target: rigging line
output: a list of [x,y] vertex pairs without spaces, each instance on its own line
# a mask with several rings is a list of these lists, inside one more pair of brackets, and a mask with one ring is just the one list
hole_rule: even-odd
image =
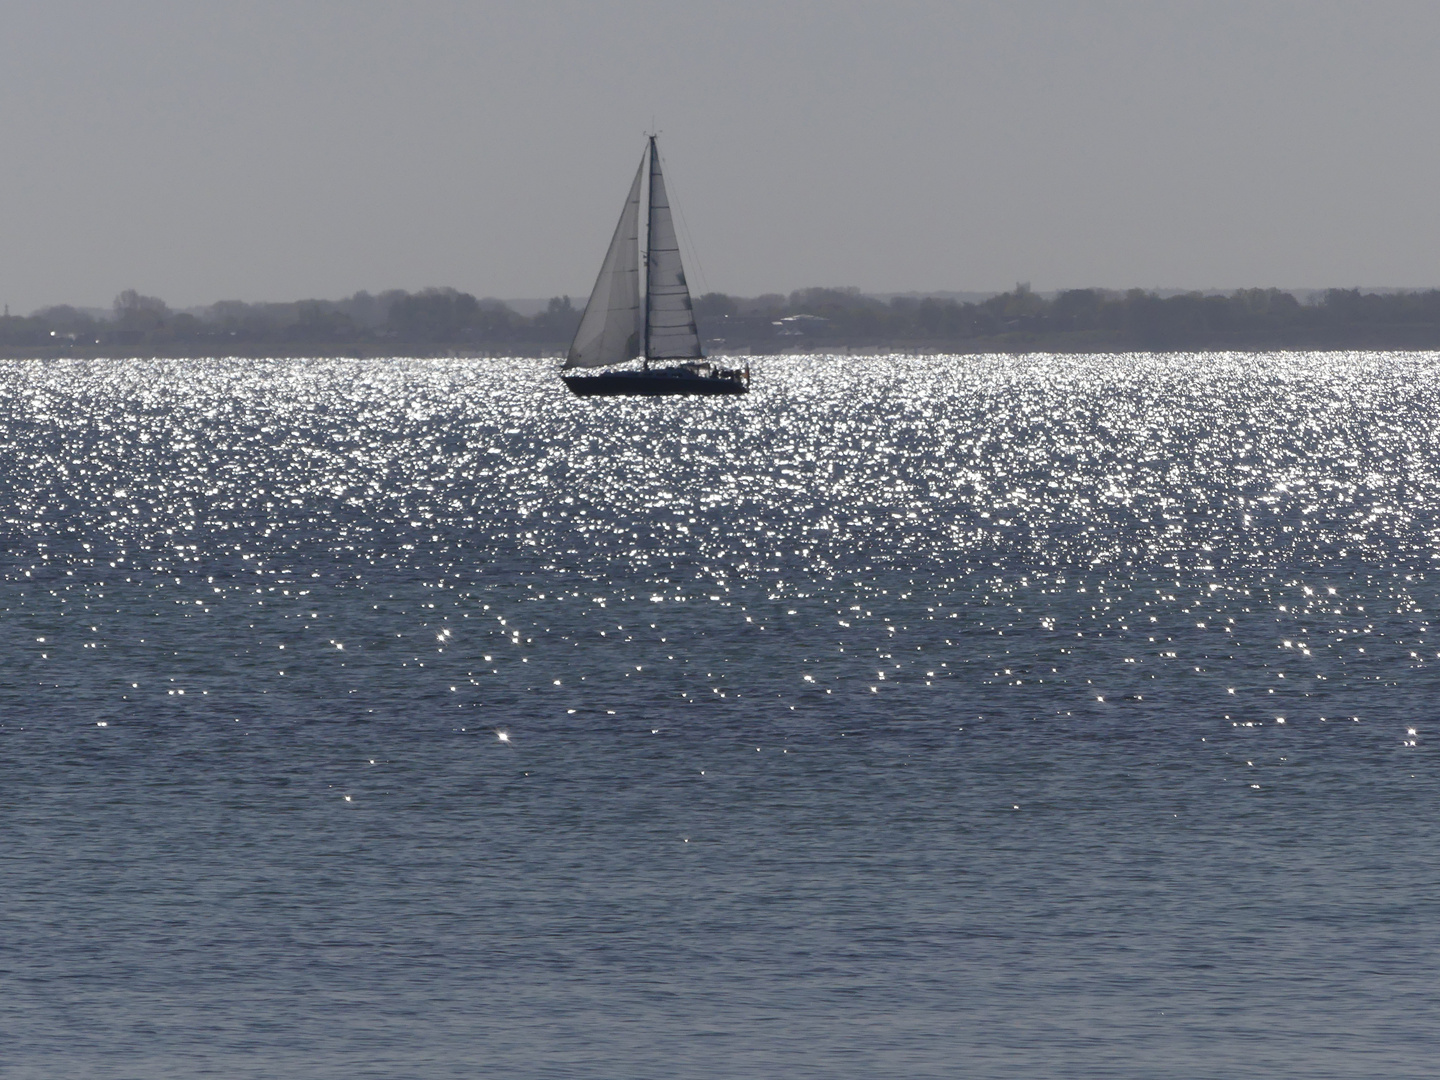
[[[677,212],[680,219],[681,228],[684,234],[684,241],[689,250],[690,258],[699,276],[702,295],[710,291],[699,255],[690,233],[681,202],[674,194],[673,177],[667,176],[666,187],[671,209]],[[656,152],[668,173],[668,166],[663,155],[659,153],[657,144]]]

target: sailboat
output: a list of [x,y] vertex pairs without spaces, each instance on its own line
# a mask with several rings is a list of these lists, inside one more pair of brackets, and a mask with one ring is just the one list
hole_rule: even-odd
[[[641,357],[643,368],[606,371],[595,375],[562,375],[564,382],[576,395],[690,395],[745,394],[749,387],[749,369],[725,369],[706,361],[701,345],[663,177],[655,136],[651,135],[626,199],[620,218],[562,370],[607,368]],[[643,305],[640,290],[639,222],[642,185],[648,171],[648,221]]]

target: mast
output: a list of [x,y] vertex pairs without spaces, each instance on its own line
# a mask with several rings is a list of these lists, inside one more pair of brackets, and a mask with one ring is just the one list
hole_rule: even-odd
[[649,245],[654,227],[654,210],[653,187],[657,157],[656,136],[652,133],[648,138],[649,167],[650,181],[646,230],[647,247],[642,258],[646,275],[646,287],[643,300],[642,365],[645,370],[649,368],[650,350],[650,282]]

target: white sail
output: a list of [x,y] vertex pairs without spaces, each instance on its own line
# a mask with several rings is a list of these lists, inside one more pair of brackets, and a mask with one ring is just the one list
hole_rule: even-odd
[[564,368],[608,366],[631,359],[640,354],[643,321],[639,293],[639,249],[638,228],[640,192],[646,161],[643,156],[601,269],[567,356]]
[[649,149],[650,159],[649,223],[647,269],[646,356],[650,359],[694,359],[703,357],[689,293],[655,143],[652,136]]

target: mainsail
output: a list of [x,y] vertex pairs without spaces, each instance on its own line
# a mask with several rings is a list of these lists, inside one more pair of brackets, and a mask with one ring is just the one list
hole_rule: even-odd
[[650,359],[698,359],[703,357],[690,296],[683,269],[675,230],[661,170],[659,155],[652,135],[649,146],[650,168],[648,252],[647,262],[646,357]]
[[638,227],[641,181],[646,167],[643,155],[601,269],[569,351],[564,368],[608,366],[631,359],[640,354],[643,319],[640,305],[638,272],[639,254]]

